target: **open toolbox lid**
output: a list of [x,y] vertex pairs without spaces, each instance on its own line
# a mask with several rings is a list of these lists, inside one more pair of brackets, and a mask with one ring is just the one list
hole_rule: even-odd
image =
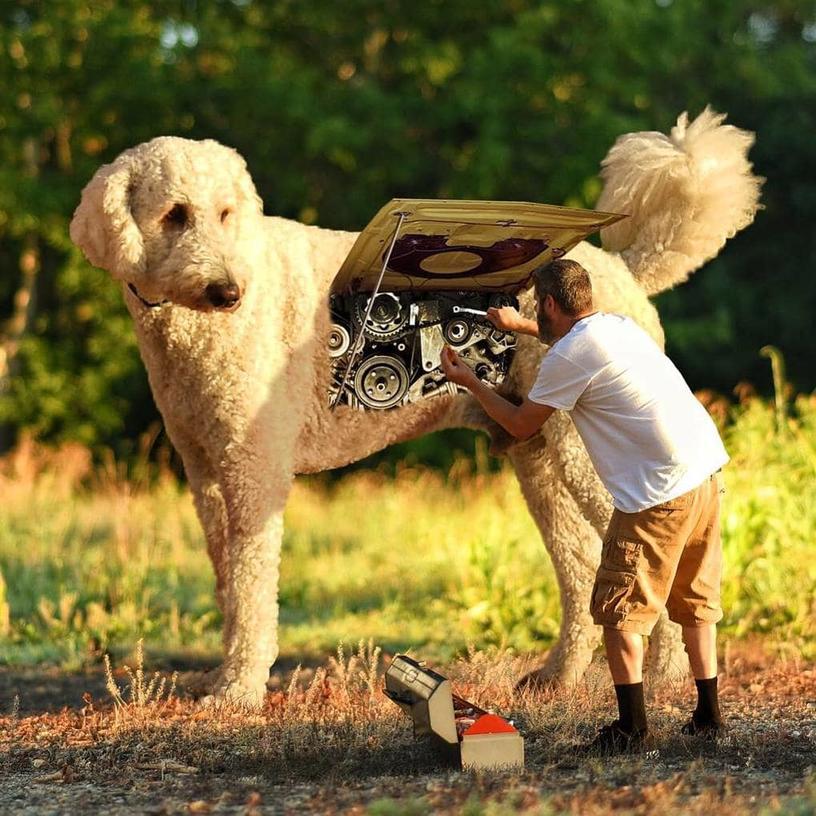
[[405,655],[396,655],[385,674],[385,694],[413,720],[415,736],[429,736],[448,751],[457,753],[461,766],[473,768],[523,767],[524,760],[523,738],[511,722],[479,707],[453,693],[448,679],[419,662]]
[[420,290],[472,290],[517,292],[527,287],[534,269],[564,255],[587,236],[626,217],[625,215],[526,202],[404,199],[393,199],[381,209],[360,234],[332,284],[332,294],[373,291],[390,249],[391,253],[380,287],[384,291]]
[[456,744],[458,740],[454,711],[451,683],[441,675],[429,669],[423,664],[405,655],[396,655],[386,672],[384,693],[404,711],[413,721],[415,735],[420,736],[428,735],[437,737],[449,744]]

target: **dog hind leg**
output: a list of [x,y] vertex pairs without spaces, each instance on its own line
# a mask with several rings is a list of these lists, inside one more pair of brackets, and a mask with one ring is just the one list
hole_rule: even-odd
[[684,649],[681,627],[669,620],[667,613],[663,611],[649,639],[645,670],[652,684],[669,683],[681,681],[688,677],[690,668],[688,657]]
[[582,678],[600,641],[601,629],[593,624],[589,611],[589,603],[597,564],[600,557],[600,539],[557,474],[549,455],[543,436],[539,435],[531,440],[515,446],[508,452],[529,509],[540,531],[554,567],[559,587],[562,616],[558,640],[548,654],[544,665],[521,680],[519,686],[523,688],[552,683],[570,687]]

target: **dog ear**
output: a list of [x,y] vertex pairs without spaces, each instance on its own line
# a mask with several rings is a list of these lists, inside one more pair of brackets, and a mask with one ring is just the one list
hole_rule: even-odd
[[204,141],[226,152],[226,159],[232,177],[234,181],[239,207],[244,207],[258,215],[263,214],[263,202],[258,194],[244,158],[237,150],[225,146],[213,140]]
[[143,237],[133,217],[130,206],[130,194],[137,164],[133,151],[126,151],[111,164],[102,166],[83,190],[80,203],[75,212],[69,229],[71,239],[83,252],[90,263],[111,273],[116,279],[128,280],[137,277],[142,270],[145,262]]

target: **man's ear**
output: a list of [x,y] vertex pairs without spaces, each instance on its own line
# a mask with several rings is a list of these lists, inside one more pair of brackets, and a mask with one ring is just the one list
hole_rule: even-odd
[[132,214],[130,204],[130,194],[138,165],[137,148],[121,154],[112,164],[102,166],[83,190],[80,203],[75,212],[70,225],[70,238],[82,250],[89,262],[111,273],[116,279],[129,280],[139,275],[145,266],[144,241]]

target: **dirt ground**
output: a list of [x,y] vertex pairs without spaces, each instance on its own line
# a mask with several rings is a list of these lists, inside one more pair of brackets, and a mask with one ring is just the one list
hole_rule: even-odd
[[[650,753],[608,760],[579,758],[572,748],[611,717],[613,700],[603,661],[597,661],[578,690],[513,697],[512,680],[523,667],[518,659],[484,655],[448,668],[457,691],[512,718],[525,737],[525,771],[475,774],[441,766],[424,743],[414,741],[409,721],[380,694],[382,675],[363,675],[337,663],[293,676],[293,666],[275,667],[266,709],[260,714],[199,710],[182,692],[158,701],[155,689],[138,701],[124,696],[115,706],[102,668],[75,675],[40,669],[0,669],[0,814],[349,813],[394,814],[447,813],[490,814],[519,813],[735,814],[816,813],[816,667],[794,660],[779,660],[757,648],[730,652],[721,679],[723,709],[731,728],[718,745],[678,735],[694,700],[692,682],[649,693],[650,724],[657,741]],[[121,689],[133,678],[118,669],[114,674]]]

